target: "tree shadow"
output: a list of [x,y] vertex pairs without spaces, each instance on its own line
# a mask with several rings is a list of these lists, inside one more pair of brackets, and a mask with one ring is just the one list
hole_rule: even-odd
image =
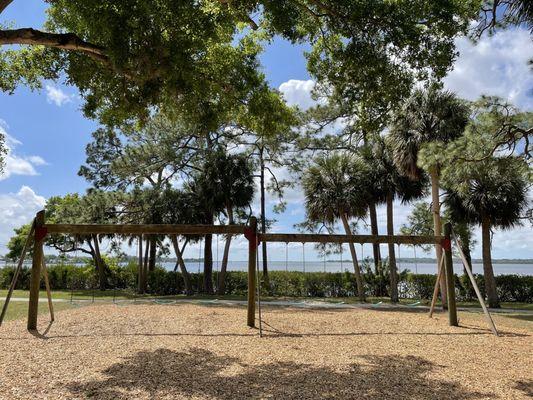
[[235,357],[222,356],[205,349],[194,348],[187,352],[179,352],[166,349],[139,352],[112,366],[103,371],[104,379],[85,382],[72,382],[66,386],[74,397],[90,397],[95,399],[130,398],[142,395],[152,399],[181,397],[186,398],[205,398],[225,400],[260,398],[287,399],[329,399],[346,398],[384,399],[389,398],[469,400],[494,397],[489,393],[474,392],[457,383],[428,377],[428,373],[441,367],[420,357],[408,356],[368,356],[358,357],[357,361],[338,370],[328,366],[319,366],[288,361],[265,364],[248,364]]
[[533,398],[533,380],[528,380],[530,381],[517,381],[515,386],[515,390],[516,389],[523,392],[524,394],[530,398]]

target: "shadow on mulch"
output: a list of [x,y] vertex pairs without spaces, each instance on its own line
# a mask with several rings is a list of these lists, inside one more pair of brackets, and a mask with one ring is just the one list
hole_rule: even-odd
[[[328,332],[314,331],[295,333],[280,330],[263,320],[263,333],[265,337],[272,338],[296,338],[319,337],[344,337],[367,336],[446,336],[450,337],[455,336],[492,336],[492,331],[471,327],[464,327],[471,331],[453,332],[412,332],[390,331],[378,331],[374,332],[370,331],[336,332],[337,333]],[[124,332],[110,333],[101,333],[97,332],[88,334],[63,334],[48,335],[49,326],[45,332],[41,333],[37,331],[29,331],[32,335],[40,339],[46,340],[61,339],[95,338],[114,337],[209,337],[217,338],[220,337],[248,337],[253,338],[257,336],[259,332],[256,327],[248,333],[226,332],[203,333],[173,332],[160,333],[142,332],[128,333]],[[530,335],[507,332],[500,332],[500,337],[504,336],[513,337],[526,337]],[[12,339],[21,340],[20,337],[12,338],[8,337],[4,338],[0,337],[0,341],[3,339]]]
[[283,362],[255,365],[242,363],[239,358],[218,355],[205,349],[195,348],[188,352],[178,352],[165,349],[140,352],[103,371],[104,379],[85,382],[72,382],[66,386],[73,396],[85,396],[95,399],[127,398],[145,396],[152,399],[163,397],[205,398],[227,400],[258,398],[289,399],[353,399],[357,398],[374,399],[396,398],[403,399],[442,399],[463,400],[495,397],[488,393],[470,391],[458,383],[428,378],[428,373],[441,367],[422,358],[411,356],[371,356],[361,357],[361,362],[351,364],[341,372],[329,367],[291,362]]
[[531,398],[533,398],[533,380],[528,380],[530,381],[517,381],[515,387],[517,390],[521,391],[526,395]]

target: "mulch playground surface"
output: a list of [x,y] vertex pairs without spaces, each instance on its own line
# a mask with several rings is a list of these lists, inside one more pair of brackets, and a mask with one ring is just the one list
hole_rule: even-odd
[[263,309],[263,338],[259,338],[257,330],[246,327],[246,309],[241,306],[210,306],[190,304],[139,304],[121,305],[107,304],[88,306],[56,313],[56,321],[49,325],[46,315],[40,316],[39,333],[29,334],[24,320],[7,322],[0,329],[0,399],[349,399],[524,399],[533,397],[533,338],[531,331],[507,318],[497,317],[496,323],[502,334],[497,338],[487,329],[482,315],[460,313],[460,327],[448,327],[446,314],[439,314],[430,320],[426,313],[402,310],[344,309],[321,310],[272,307]]

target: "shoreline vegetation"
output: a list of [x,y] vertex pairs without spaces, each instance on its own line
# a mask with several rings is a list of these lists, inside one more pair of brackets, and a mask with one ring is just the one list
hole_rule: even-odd
[[[62,257],[55,255],[46,255],[45,258],[46,262],[50,264],[60,263],[77,264],[85,264],[91,261],[90,257],[72,257],[70,256]],[[503,258],[501,259],[493,259],[492,264],[522,264],[526,265],[533,264],[533,259],[529,258],[523,259],[522,258],[514,259]],[[417,258],[396,258],[396,261],[402,263],[421,263],[436,263],[436,259],[429,257],[421,257]],[[178,259],[171,257],[160,257],[156,259],[156,263],[176,263]],[[128,255],[119,257],[121,261],[126,262],[136,261],[137,257]],[[13,260],[3,257],[5,258],[0,258],[0,263],[8,265],[15,263],[19,260]],[[203,262],[204,258],[184,258],[183,261],[187,263],[196,262]],[[343,260],[339,259],[330,259],[326,260],[326,263],[333,263],[346,262],[347,258]],[[482,264],[483,260],[480,258],[472,258],[472,264]],[[308,259],[307,262],[323,262],[323,259]],[[462,263],[461,259],[454,257],[453,259],[454,263]],[[365,261],[372,262],[375,260],[371,257],[365,257]],[[24,264],[30,263],[31,259],[26,259]],[[243,262],[247,260],[234,260],[237,262]],[[290,260],[289,260],[289,262],[295,262]]]

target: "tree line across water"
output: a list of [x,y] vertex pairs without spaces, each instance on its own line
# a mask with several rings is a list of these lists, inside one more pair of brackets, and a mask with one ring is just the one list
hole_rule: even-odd
[[[261,232],[267,232],[275,221],[267,207],[267,192],[279,199],[273,211],[286,209],[285,189],[302,187],[306,217],[298,228],[310,232],[342,230],[349,234],[368,221],[372,234],[379,234],[376,205],[386,204],[387,234],[394,234],[394,200],[408,203],[431,197],[431,204],[417,203],[408,224],[400,230],[409,234],[442,234],[443,217],[452,223],[468,259],[473,245],[472,228],[481,226],[485,289],[490,306],[498,307],[499,298],[491,260],[491,232],[498,228],[508,229],[532,217],[527,195],[531,182],[532,113],[522,111],[500,98],[484,97],[470,103],[442,89],[442,79],[453,66],[457,36],[468,35],[473,41],[506,25],[533,27],[530,1],[371,1],[215,1],[133,0],[122,2],[77,0],[50,2],[44,29],[0,27],[0,78],[0,89],[11,94],[20,83],[37,90],[45,79],[62,80],[79,88],[84,115],[100,124],[86,148],[86,159],[78,173],[91,185],[86,194],[73,193],[49,198],[46,205],[48,223],[246,224],[257,201]],[[212,235],[193,237],[145,235],[141,237],[51,235],[45,244],[64,254],[82,253],[92,258],[101,290],[109,287],[112,273],[100,245],[110,242],[110,253],[122,251],[124,243],[139,249],[137,290],[142,293],[150,288],[146,276],[155,271],[157,258],[174,252],[186,291],[192,291],[193,279],[182,258],[190,243],[203,242],[202,291],[225,293],[228,258],[233,237],[226,236],[220,273],[214,276]],[[307,69],[316,83],[312,94],[316,104],[306,111],[288,105],[280,92],[270,87],[259,62],[262,49],[277,37],[308,46]],[[377,245],[373,249],[373,273],[381,277],[387,264],[391,301],[397,302],[399,282],[394,245],[389,245],[386,264]],[[355,246],[350,246],[357,296],[364,301],[368,275],[363,273]],[[19,257],[28,227],[19,227],[9,244],[9,258]],[[267,249],[264,243],[261,263],[265,289],[271,287]],[[319,246],[323,253],[338,253],[337,246]],[[0,15],[13,1],[0,1]],[[5,151],[0,145],[0,168]],[[436,258],[440,260],[441,248],[436,247]]]

